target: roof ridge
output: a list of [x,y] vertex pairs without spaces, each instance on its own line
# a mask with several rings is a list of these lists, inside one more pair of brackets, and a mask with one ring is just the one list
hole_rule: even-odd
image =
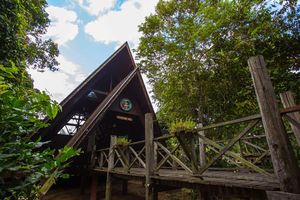
[[[60,102],[60,105],[63,106],[67,103],[68,103],[68,101],[74,97],[76,93],[82,89],[86,83],[87,83],[101,71],[113,58],[117,56],[119,52],[125,48],[129,49],[128,42],[126,42],[123,44],[111,55],[98,67],[91,73],[89,74],[87,78],[80,83],[69,95]],[[130,57],[132,57],[132,56],[129,50]]]

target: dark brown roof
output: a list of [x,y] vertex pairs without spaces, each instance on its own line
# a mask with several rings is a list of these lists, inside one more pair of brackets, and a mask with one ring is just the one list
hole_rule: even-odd
[[63,126],[67,123],[68,119],[72,113],[83,105],[88,103],[84,100],[89,92],[96,89],[108,90],[109,80],[111,85],[114,86],[109,90],[109,94],[93,107],[88,117],[85,122],[76,133],[76,134],[63,143],[69,146],[78,147],[78,146],[90,132],[99,121],[101,121],[107,111],[117,98],[124,90],[130,84],[130,89],[133,90],[139,100],[139,104],[141,104],[142,112],[145,113],[149,112],[154,113],[154,111],[139,70],[136,66],[127,42],[126,42],[90,75],[73,91],[61,102],[62,110],[54,120],[50,122],[50,126],[44,129],[40,130],[36,136],[42,136],[43,140],[51,140]]

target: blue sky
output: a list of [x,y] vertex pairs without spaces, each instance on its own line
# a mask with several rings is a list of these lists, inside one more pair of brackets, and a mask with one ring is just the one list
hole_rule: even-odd
[[[108,57],[113,53],[116,48],[116,44],[112,43],[108,44],[99,43],[94,41],[92,37],[86,34],[84,30],[84,25],[97,18],[97,17],[91,15],[79,6],[76,2],[68,0],[48,0],[49,7],[50,6],[63,7],[76,12],[80,23],[78,23],[79,32],[77,36],[73,40],[69,42],[67,46],[60,46],[60,53],[68,59],[70,59],[81,66],[85,73],[89,74],[97,67]],[[124,0],[118,0],[115,5],[114,10],[119,10]]]
[[145,17],[154,11],[155,6],[158,0],[48,0],[48,6],[46,9],[49,15],[51,22],[47,32],[44,38],[51,38],[59,45],[60,54],[57,59],[60,63],[58,72],[45,71],[44,73],[40,73],[34,70],[29,70],[34,80],[34,86],[39,89],[48,91],[53,98],[59,102],[64,98],[93,71],[119,47],[124,42],[128,41],[131,48],[136,48],[138,44],[138,39],[140,35],[137,30],[137,26],[143,22]]

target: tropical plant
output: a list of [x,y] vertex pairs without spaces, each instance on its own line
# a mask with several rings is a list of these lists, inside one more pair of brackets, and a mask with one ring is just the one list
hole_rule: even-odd
[[125,146],[129,144],[129,143],[132,141],[127,138],[129,137],[120,136],[118,138],[117,136],[116,144],[121,146]]
[[42,40],[42,34],[44,34],[49,23],[48,14],[44,11],[47,4],[44,0],[37,1],[31,0],[5,0],[0,2],[0,110],[0,199],[36,199],[40,188],[40,182],[49,177],[53,180],[59,177],[66,177],[62,172],[62,168],[68,165],[64,162],[79,152],[67,146],[60,150],[59,157],[54,157],[55,151],[48,149],[42,150],[38,149],[44,144],[40,139],[36,141],[31,140],[31,135],[41,128],[48,126],[44,118],[53,119],[61,109],[57,102],[51,100],[48,94],[39,91],[33,88],[32,81],[26,70],[30,66],[42,71],[45,67],[51,70],[56,70],[57,61],[54,59],[58,54],[57,45],[50,40]]
[[169,129],[169,132],[173,134],[184,133],[188,133],[195,132],[197,124],[193,121],[187,120],[188,121],[179,120],[181,121],[172,122]]

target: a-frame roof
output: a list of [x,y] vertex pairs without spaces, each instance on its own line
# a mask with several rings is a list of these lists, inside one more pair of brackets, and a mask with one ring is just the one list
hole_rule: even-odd
[[[90,111],[89,115],[84,123],[73,136],[66,141],[68,146],[77,147],[101,120],[107,111],[112,105],[123,91],[131,85],[131,88],[134,88],[134,94],[138,97],[142,113],[150,112],[154,114],[154,111],[139,70],[136,66],[127,42],[126,42],[90,75],[72,92],[61,102],[62,112],[51,122],[49,127],[39,131],[40,135],[45,138],[42,140],[52,140],[57,132],[67,121],[67,119],[73,111],[80,108],[83,104],[90,105],[85,99],[90,92],[99,88],[103,90],[109,90],[106,96],[99,100]],[[108,83],[110,79],[110,89],[108,89]]]

